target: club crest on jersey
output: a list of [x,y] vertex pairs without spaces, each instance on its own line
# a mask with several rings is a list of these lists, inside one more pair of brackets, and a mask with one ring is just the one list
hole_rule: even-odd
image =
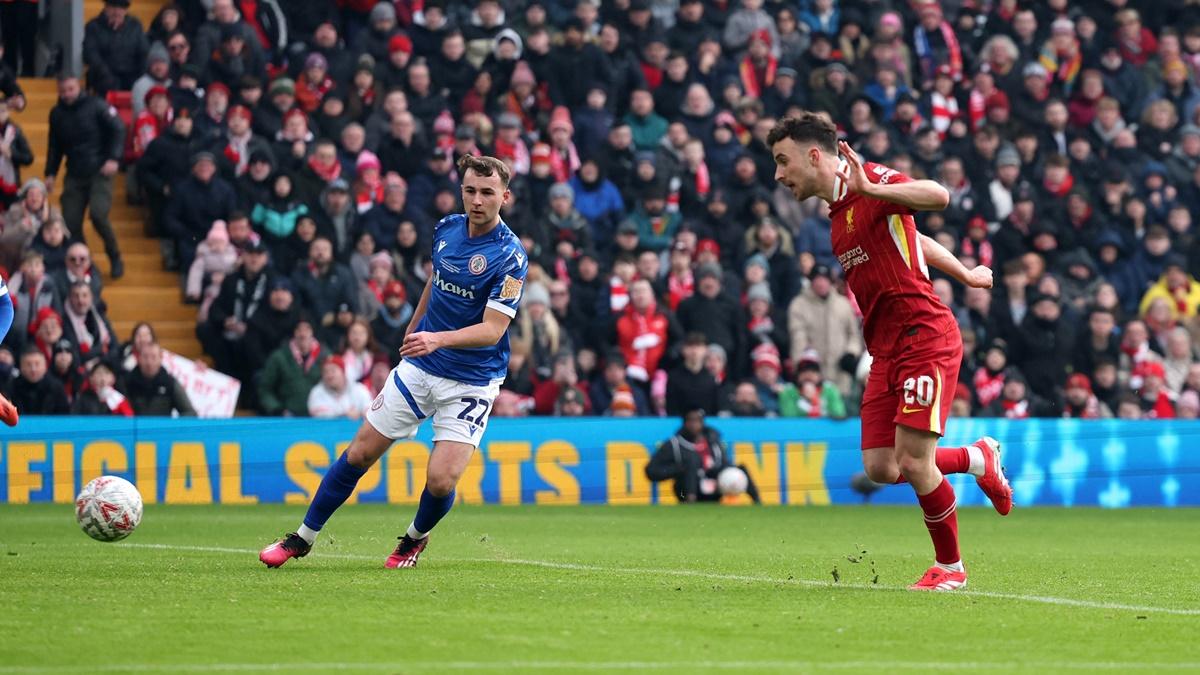
[[846,233],[850,233],[854,232],[855,227],[854,222],[854,208],[852,207],[848,209],[845,217],[846,225],[845,229]]
[[439,253],[446,247],[447,243],[445,240],[441,240],[438,245],[438,249],[437,249]]
[[487,260],[485,256],[481,254],[476,254],[469,261],[468,268],[471,273],[477,275],[485,271],[487,267]]

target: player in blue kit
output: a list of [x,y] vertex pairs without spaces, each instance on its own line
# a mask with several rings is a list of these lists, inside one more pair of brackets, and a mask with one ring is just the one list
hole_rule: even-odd
[[262,550],[259,557],[268,567],[277,568],[290,559],[307,555],[326,521],[350,496],[359,480],[397,439],[413,437],[425,418],[433,419],[434,447],[428,463],[426,481],[415,518],[384,565],[389,568],[414,566],[428,542],[428,534],[454,503],[456,486],[482,436],[494,400],[505,377],[510,350],[507,329],[517,311],[528,266],[527,255],[518,238],[499,217],[500,208],[509,198],[509,168],[496,158],[464,156],[458,163],[465,213],[446,216],[435,226],[433,242],[433,275],[426,284],[401,349],[402,362],[392,371],[387,385],[373,403],[350,446],[326,473],[299,529]]
[[[0,342],[6,337],[14,318],[14,304],[5,280],[0,276]],[[13,404],[4,396],[0,393],[0,421],[9,426],[15,426],[18,421],[18,412]]]

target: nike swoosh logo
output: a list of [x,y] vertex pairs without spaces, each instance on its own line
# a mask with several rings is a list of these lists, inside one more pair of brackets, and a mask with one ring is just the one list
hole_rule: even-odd
[[926,410],[920,407],[916,408],[910,408],[907,406],[902,407],[902,414],[909,414]]

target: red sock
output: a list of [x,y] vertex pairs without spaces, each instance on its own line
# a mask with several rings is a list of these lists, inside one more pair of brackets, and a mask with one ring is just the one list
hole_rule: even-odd
[[960,563],[961,558],[958,545],[958,541],[955,492],[949,482],[943,478],[939,485],[927,495],[917,495],[924,514],[925,521],[934,545],[936,562],[944,564]]
[[[935,462],[938,469],[943,475],[967,472],[970,464],[968,451],[966,447],[956,447],[954,448],[937,448]],[[902,484],[908,482],[901,473],[893,484]]]

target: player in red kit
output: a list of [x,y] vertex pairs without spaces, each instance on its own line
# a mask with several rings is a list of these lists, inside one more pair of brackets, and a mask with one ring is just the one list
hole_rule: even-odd
[[781,120],[767,138],[777,165],[776,177],[800,201],[816,195],[830,204],[832,245],[863,313],[864,340],[873,360],[861,407],[863,464],[868,476],[877,483],[910,483],[917,495],[934,545],[936,562],[911,589],[918,590],[952,590],[966,585],[967,575],[959,553],[955,493],[943,474],[970,472],[1002,516],[1012,509],[1012,492],[1000,466],[1000,444],[987,436],[964,448],[937,448],[937,442],[944,433],[962,358],[962,339],[951,311],[936,297],[928,273],[927,263],[971,287],[991,288],[992,270],[982,266],[968,270],[950,251],[915,230],[914,212],[945,209],[949,198],[947,190],[935,181],[913,179],[883,165],[862,162],[846,143],[838,141],[835,125],[823,115],[808,112]]

